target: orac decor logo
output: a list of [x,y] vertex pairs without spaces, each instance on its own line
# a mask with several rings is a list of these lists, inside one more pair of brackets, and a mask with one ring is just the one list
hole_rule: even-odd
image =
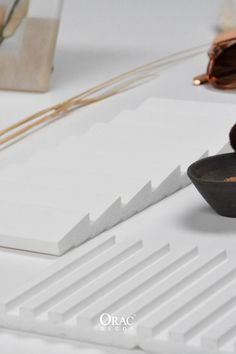
[[104,331],[106,330],[109,331],[113,331],[111,330],[118,331],[122,331],[124,332],[129,329],[134,329],[135,314],[128,316],[120,316],[112,315],[108,313],[102,313],[100,317],[100,329]]

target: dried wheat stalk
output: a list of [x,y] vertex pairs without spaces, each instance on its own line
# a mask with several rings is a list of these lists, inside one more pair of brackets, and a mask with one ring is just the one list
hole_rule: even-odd
[[76,108],[80,108],[84,106],[99,102],[113,96],[128,90],[155,77],[160,71],[174,64],[203,52],[208,48],[208,44],[176,53],[167,57],[152,62],[125,73],[96,86],[84,92],[65,101],[40,111],[16,123],[11,125],[0,131],[0,135],[3,139],[0,139],[0,145],[6,144],[18,138],[44,124],[54,121],[67,113],[71,110]]

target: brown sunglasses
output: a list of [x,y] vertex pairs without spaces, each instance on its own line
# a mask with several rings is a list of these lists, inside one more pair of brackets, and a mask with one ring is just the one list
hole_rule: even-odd
[[210,58],[206,74],[200,75],[194,78],[194,85],[200,85],[206,83],[208,83],[217,88],[222,89],[236,89],[236,29],[222,34],[217,37],[214,41],[211,48],[208,53],[209,58]]

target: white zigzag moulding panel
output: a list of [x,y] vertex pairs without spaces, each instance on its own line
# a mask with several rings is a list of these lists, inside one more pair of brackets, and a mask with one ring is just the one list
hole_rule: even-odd
[[[189,184],[186,172],[187,165],[207,154],[207,149],[212,154],[217,153],[227,141],[228,132],[235,120],[235,109],[233,105],[221,105],[157,99],[153,99],[146,102],[135,111],[124,111],[111,122],[98,124],[82,137],[69,137],[58,146],[38,153],[24,164],[8,166],[0,175],[0,246],[10,247],[49,254],[59,255],[93,237],[166,197]],[[214,124],[214,131],[209,135]]]
[[[207,248],[203,245],[181,244],[147,238],[143,240],[133,238],[125,241],[120,241],[115,237],[103,235],[70,252],[24,286],[0,300],[0,325],[4,327],[91,342],[131,349],[137,347],[155,353],[165,352],[198,353],[235,353],[236,329],[236,259],[228,256],[227,251],[219,247]],[[129,322],[123,322],[128,318]],[[114,323],[110,322],[113,317]]]

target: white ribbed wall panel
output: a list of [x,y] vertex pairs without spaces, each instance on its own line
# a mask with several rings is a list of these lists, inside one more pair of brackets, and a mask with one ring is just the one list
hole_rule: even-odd
[[[131,349],[137,347],[156,353],[164,352],[199,353],[235,353],[236,331],[236,262],[234,257],[228,255],[227,250],[217,246],[211,249],[189,243],[185,245],[155,238],[120,240],[113,236],[103,235],[68,253],[32,280],[17,290],[0,299],[0,325],[7,328],[33,332]],[[120,318],[134,315],[132,326],[123,331],[121,327],[101,327],[100,316],[105,312]]]
[[[188,165],[208,153],[217,153],[227,142],[228,131],[235,120],[234,107],[219,104],[219,115],[209,116],[211,104],[155,99],[151,99],[134,111],[125,111],[120,114],[110,123],[99,123],[81,137],[69,137],[56,147],[41,151],[34,155],[23,165],[11,165],[0,172],[0,246],[10,247],[51,254],[59,255],[91,238],[149,206],[170,195],[189,184],[186,171]],[[222,105],[225,109],[226,118],[222,118]],[[211,132],[213,124],[215,129]]]

